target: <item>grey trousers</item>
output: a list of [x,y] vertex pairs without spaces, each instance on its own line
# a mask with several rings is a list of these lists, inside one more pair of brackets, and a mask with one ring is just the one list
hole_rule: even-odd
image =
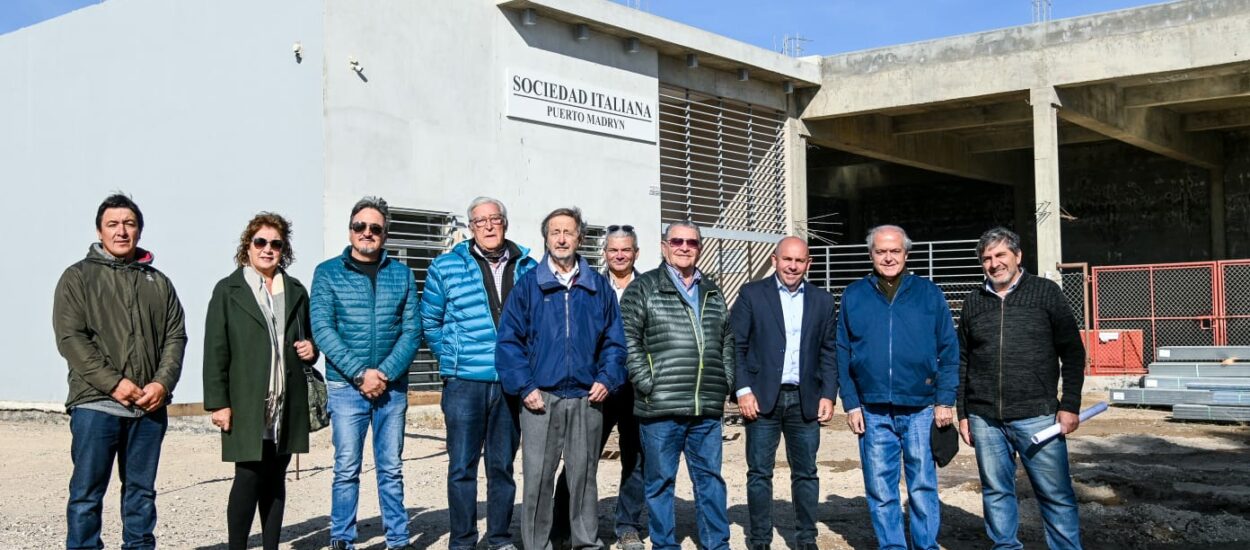
[[551,550],[550,536],[553,521],[556,472],[563,458],[569,491],[569,520],[572,549],[598,549],[604,547],[598,537],[597,484],[598,447],[602,429],[602,404],[591,403],[587,397],[563,398],[541,391],[545,409],[541,414],[523,407],[520,414],[523,479],[522,540],[526,550]]

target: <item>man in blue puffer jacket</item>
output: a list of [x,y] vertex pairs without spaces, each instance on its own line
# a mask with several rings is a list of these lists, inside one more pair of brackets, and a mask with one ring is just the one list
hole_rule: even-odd
[[496,361],[506,394],[519,396],[525,408],[521,413],[523,475],[524,479],[522,537],[525,548],[551,548],[556,470],[563,459],[569,489],[568,522],[573,549],[602,548],[598,535],[597,471],[604,401],[624,383],[626,350],[622,323],[616,299],[606,278],[593,270],[577,251],[587,228],[577,208],[560,208],[547,215],[541,225],[548,253],[540,264],[520,280],[505,306],[500,324]]
[[[858,435],[869,512],[880,548],[888,550],[903,549],[936,550],[940,518],[936,465],[930,445],[931,425],[951,426],[959,376],[958,342],[946,297],[930,280],[906,273],[905,262],[912,243],[901,228],[887,224],[870,230],[867,241],[874,272],[846,287],[841,300],[836,337],[840,392],[851,430]],[[906,539],[898,489],[901,450],[909,498],[911,546]]]
[[506,550],[514,547],[509,532],[516,490],[512,469],[520,438],[518,398],[504,394],[495,365],[495,350],[499,318],[513,285],[535,265],[527,250],[504,238],[508,225],[506,209],[496,198],[480,197],[472,201],[467,211],[472,240],[462,242],[434,260],[427,274],[421,309],[422,324],[426,341],[438,360],[444,384],[441,405],[445,418],[449,459],[448,474],[449,549],[473,549],[478,542],[477,519],[477,475],[479,460],[485,455],[487,479],[487,543],[492,550]]
[[363,448],[366,433],[372,425],[379,498],[388,548],[409,548],[408,516],[403,501],[402,456],[407,405],[408,371],[419,346],[421,336],[417,288],[410,268],[388,257],[384,249],[389,223],[389,209],[384,199],[366,196],[353,207],[349,224],[350,246],[339,256],[322,262],[315,270],[310,301],[310,313],[313,338],[326,357],[328,400],[335,456],[330,535],[332,549],[351,549],[356,537],[356,519]]

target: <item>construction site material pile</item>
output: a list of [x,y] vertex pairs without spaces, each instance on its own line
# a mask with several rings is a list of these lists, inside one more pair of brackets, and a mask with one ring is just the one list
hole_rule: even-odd
[[1114,388],[1110,390],[1110,402],[1115,405],[1142,406],[1171,406],[1175,420],[1193,420],[1227,422],[1250,422],[1250,346],[1173,346],[1158,348],[1156,354],[1157,361],[1150,364],[1147,375],[1141,378],[1138,387]]

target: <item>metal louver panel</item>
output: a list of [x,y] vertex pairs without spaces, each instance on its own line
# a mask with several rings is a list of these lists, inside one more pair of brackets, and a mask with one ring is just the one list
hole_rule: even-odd
[[782,111],[662,85],[660,89],[660,127],[659,131],[661,220],[664,224],[687,219],[702,227],[704,244],[698,267],[720,285],[728,301],[732,302],[740,286],[763,275],[768,269],[768,257],[775,241],[785,234],[788,223],[784,129],[786,115]]
[[[435,257],[452,248],[455,232],[460,225],[455,216],[446,212],[399,208],[391,208],[391,223],[385,248],[390,258],[403,262],[414,273],[419,295],[423,292],[429,266]],[[437,360],[429,349],[423,346],[414,360],[409,376],[410,388],[414,390],[441,390],[441,381],[439,377]]]

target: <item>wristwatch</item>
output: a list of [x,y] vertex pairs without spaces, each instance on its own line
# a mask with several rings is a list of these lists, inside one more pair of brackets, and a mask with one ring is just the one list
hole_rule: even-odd
[[358,387],[363,385],[364,381],[364,369],[353,378],[354,384]]

